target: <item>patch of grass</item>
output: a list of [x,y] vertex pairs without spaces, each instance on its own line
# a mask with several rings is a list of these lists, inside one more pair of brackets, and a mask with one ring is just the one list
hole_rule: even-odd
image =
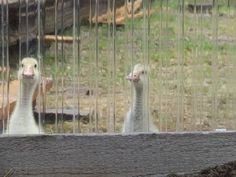
[[[167,1],[153,1],[152,8],[156,11],[150,16],[149,53],[150,65],[154,74],[150,76],[152,84],[158,88],[154,87],[149,89],[156,90],[151,96],[153,100],[153,107],[157,107],[161,104],[162,110],[160,110],[160,116],[167,117],[169,122],[175,122],[175,114],[171,109],[176,110],[176,98],[173,96],[177,96],[179,87],[177,83],[183,83],[183,96],[187,101],[191,103],[193,86],[197,85],[196,92],[203,96],[206,103],[198,103],[207,108],[203,111],[202,115],[209,115],[211,95],[215,92],[212,88],[214,72],[219,72],[218,65],[223,66],[227,61],[229,65],[228,55],[232,58],[235,55],[236,47],[231,40],[235,36],[234,27],[235,19],[228,16],[227,8],[223,6],[220,10],[224,15],[218,17],[218,29],[215,29],[214,18],[211,14],[191,14],[185,9],[183,24],[181,24],[181,14],[178,14],[178,1],[173,0]],[[113,73],[116,73],[115,82],[116,88],[124,97],[124,91],[125,76],[130,68],[132,55],[134,63],[145,61],[143,52],[145,47],[144,34],[144,22],[142,17],[131,22],[130,18],[124,26],[116,28],[115,48],[116,70],[110,69],[113,65],[112,44],[112,38],[108,38],[108,25],[99,25],[98,30],[98,53],[99,65],[98,72],[95,73],[96,68],[95,57],[95,34],[94,25],[91,32],[87,23],[81,27],[81,69],[81,80],[85,80],[92,76],[92,83],[97,78],[99,86],[104,94],[109,88],[110,79]],[[54,54],[46,54],[45,64],[50,67],[50,71],[54,76],[70,76],[72,70],[65,68],[62,70],[54,67]],[[185,109],[186,115],[186,120],[192,116],[191,109]],[[119,111],[118,121],[122,122],[124,113]],[[217,44],[214,40],[214,35],[217,31],[218,39]],[[65,53],[71,53],[72,49],[68,47]],[[71,35],[72,30],[67,30],[65,34]],[[117,103],[117,106],[124,108],[123,103]],[[163,96],[163,103],[158,101],[160,96]],[[106,98],[99,97],[103,102],[107,102]],[[154,119],[158,122],[159,118],[157,115]],[[183,107],[191,106],[184,103]],[[162,11],[159,4],[162,2]],[[62,58],[59,56],[58,61],[60,62]],[[181,75],[182,82],[178,81]],[[132,24],[133,26],[133,36],[131,36],[132,32]],[[208,120],[207,116],[201,118]],[[217,66],[213,70],[215,62]],[[105,118],[106,113],[101,116]],[[69,58],[68,65],[71,65]],[[105,104],[104,109],[103,111],[107,109]],[[184,46],[179,48],[179,44]],[[219,85],[224,84],[219,81]],[[167,126],[174,127],[172,124]],[[180,36],[183,32],[184,36]],[[214,56],[217,56],[215,60]]]

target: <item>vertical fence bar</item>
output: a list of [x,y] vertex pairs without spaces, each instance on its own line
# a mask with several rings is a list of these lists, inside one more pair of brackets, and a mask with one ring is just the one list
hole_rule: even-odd
[[116,114],[116,65],[117,67],[116,62],[116,2],[117,1],[113,0],[113,4],[112,5],[113,9],[112,13],[113,11],[112,17],[113,21],[112,26],[112,71],[113,69],[112,74],[112,111],[113,109],[112,113],[111,120],[110,122],[113,124],[111,124],[112,132],[115,132],[115,128]]
[[145,130],[149,131],[149,119],[150,111],[149,113],[150,108],[149,101],[150,96],[149,91],[149,77],[150,73],[149,68],[149,32],[150,28],[149,19],[150,11],[149,6],[150,8],[149,1],[150,0],[145,0],[147,1],[143,1],[143,39],[143,57],[144,69],[149,72],[147,72],[147,75],[145,79],[147,79],[147,84],[148,85],[144,84],[144,88],[143,107],[144,110],[148,110],[147,112],[145,111],[143,117],[144,117],[143,122],[144,120],[143,125],[145,125],[145,119],[147,119],[147,127],[145,127]]
[[19,50],[20,56],[19,61],[21,61],[26,55],[27,57],[28,52],[27,48],[28,44],[27,45],[28,41],[28,37],[27,33],[28,35],[27,21],[28,21],[26,16],[27,11],[26,8],[27,10],[26,0],[20,0],[19,9],[19,30],[20,32],[21,40],[19,44],[19,48],[20,52]]
[[[206,97],[203,90],[204,90],[203,85],[204,80],[204,76],[203,72],[199,72],[202,83],[201,81],[201,88],[200,99],[199,118],[199,126],[200,124],[199,128],[200,132],[202,129],[203,119],[205,118],[205,114],[203,113],[204,111],[204,107],[207,105],[204,105],[204,101]],[[203,58],[204,53],[203,40],[206,38],[203,35],[203,30],[204,32],[203,25],[203,7],[201,4],[200,13],[200,32],[199,37],[198,39],[200,40],[199,49],[200,50],[199,53],[199,62],[200,62],[199,66],[202,67],[204,59]],[[202,0],[201,3],[203,2]]]
[[98,21],[99,1],[97,0],[95,2],[95,131],[97,134],[98,130],[99,114],[99,108],[98,104],[99,90],[98,83],[99,85],[99,45],[98,47],[99,41],[98,25]]
[[113,6],[113,1],[107,1],[107,32],[108,30],[107,37],[107,47],[108,63],[107,68],[108,72],[107,77],[107,85],[108,89],[107,104],[108,108],[107,109],[107,130],[108,132],[112,132],[112,118],[113,112],[111,103],[112,103],[111,99],[110,99],[112,96],[112,88],[108,86],[112,85],[111,74],[112,70],[111,69],[112,64],[111,66],[112,61],[109,59],[112,58],[112,49],[110,44],[112,43],[112,39],[111,36],[112,32],[111,28],[112,24],[112,14],[111,3]]
[[80,33],[81,29],[80,27],[81,25],[80,8],[80,0],[77,3],[77,18],[76,22],[77,22],[76,26],[77,32],[77,41],[76,39],[77,45],[77,54],[76,54],[78,59],[77,60],[78,71],[77,74],[77,81],[76,79],[77,85],[77,90],[76,88],[77,94],[77,110],[78,116],[77,120],[78,118],[79,120],[76,121],[78,121],[78,125],[77,129],[78,128],[77,132],[81,132],[80,121],[80,112],[81,112],[80,105],[80,77],[81,65],[80,61],[81,61],[80,55],[81,47],[80,49],[81,45],[81,36],[80,38],[81,31]]
[[[42,72],[41,69],[42,68],[41,65],[41,6],[40,1],[37,1],[37,28],[38,32],[37,41],[37,57],[39,65],[39,69],[41,73]],[[39,89],[39,100],[38,98],[39,102],[39,112],[38,117],[39,121],[39,125],[42,125],[41,118],[41,106],[42,102],[41,97],[41,89]],[[42,130],[40,129],[43,127],[39,126],[39,134]],[[41,80],[40,83],[41,85]]]
[[184,12],[184,0],[178,0],[178,9],[179,7],[178,16],[178,33],[177,40],[178,54],[177,58],[178,62],[177,67],[177,106],[177,115],[176,130],[179,131],[183,130],[183,123],[184,109],[183,105],[184,103],[183,76],[183,71],[184,53]]
[[[225,77],[225,83],[222,83],[221,87],[221,89],[224,85],[227,91],[225,91],[219,96],[221,96],[220,100],[225,100],[225,104],[222,104],[223,111],[222,109],[222,111],[224,116],[219,115],[220,120],[221,118],[220,122],[222,121],[223,126],[221,127],[218,126],[217,128],[223,128],[228,130],[230,129],[228,125],[229,121],[230,121],[229,114],[231,110],[229,108],[230,99],[229,101],[229,95],[231,91],[230,87],[229,86],[229,78],[228,76],[230,72],[231,58],[229,51],[229,48],[232,47],[231,44],[230,40],[228,44],[226,44],[226,48],[222,50],[225,50],[225,55],[227,56],[228,60],[224,63],[228,70],[224,72],[223,77]],[[224,6],[223,8],[227,8],[226,9],[225,15],[227,19],[224,21],[228,24],[228,23],[230,20],[230,13],[231,9],[230,6],[230,2],[228,1]],[[226,57],[223,54],[222,58]],[[219,28],[221,25],[219,22]],[[229,35],[231,34],[227,34],[227,38]],[[219,15],[221,12],[222,11],[219,11]],[[223,23],[225,22],[223,21],[221,21]],[[218,30],[221,31],[223,30]]]
[[[235,108],[235,104],[234,99],[235,101],[236,84],[235,80],[236,72],[235,73],[236,68],[235,55],[236,53],[234,49],[236,48],[235,42],[235,30],[233,30],[234,32],[232,32],[232,39],[233,39],[229,48],[229,56],[230,60],[228,62],[229,71],[228,69],[227,81],[229,81],[226,83],[228,90],[227,97],[228,95],[227,102],[227,119],[228,117],[227,128],[229,130],[236,130]],[[235,21],[235,16],[236,18],[235,12],[236,14],[235,8],[236,10],[236,5],[235,1],[228,1],[229,17],[228,17],[230,21],[229,24],[231,24],[232,20]],[[236,26],[234,22],[231,28],[236,30]]]
[[[4,31],[3,29],[4,25],[3,21],[4,23],[4,4],[3,0],[1,0],[1,12],[0,16],[1,18],[0,29],[1,35],[0,39],[1,43],[1,86],[2,84],[1,92],[2,98],[1,107],[4,108],[4,79],[5,81],[4,76],[4,54],[3,56],[4,52]],[[2,129],[4,132],[4,109],[2,109],[1,113]]]
[[[5,106],[5,76],[4,72],[5,62],[5,17],[4,19],[5,15],[5,2],[2,0],[1,3],[1,58],[2,58],[1,62],[1,66],[3,71],[1,72],[2,88],[2,93],[3,97],[2,102],[2,107],[3,109]],[[3,115],[4,116],[5,112],[5,111],[6,110],[2,109]],[[3,127],[4,129],[5,120],[4,122],[4,117],[3,118]]]
[[[235,112],[236,108],[236,83],[235,79],[236,75],[236,63],[235,59],[236,51],[234,50],[233,49],[232,56],[232,60],[233,70],[232,68],[233,73],[231,79],[232,77],[232,83],[234,84],[233,87],[232,92],[234,93],[232,99],[232,112],[233,126],[233,130],[236,130],[236,110]],[[236,4],[234,0],[232,4],[233,8],[233,19],[236,19]],[[233,37],[234,41],[235,43],[236,39],[236,30],[235,30],[234,29]],[[233,27],[233,28],[236,29],[236,24],[234,20]],[[234,43],[235,44],[233,45],[236,49],[236,44]]]
[[198,64],[197,60],[198,56],[198,46],[197,48],[198,42],[198,29],[197,31],[198,21],[196,7],[196,0],[194,0],[194,7],[193,12],[194,14],[194,18],[193,18],[195,22],[193,28],[194,31],[193,36],[193,41],[195,42],[194,49],[193,48],[194,52],[192,58],[193,58],[192,73],[193,71],[192,81],[193,79],[192,88],[193,95],[191,96],[192,98],[192,113],[191,126],[191,130],[195,130],[195,124],[197,121],[197,115],[198,93],[197,94],[198,82],[197,78],[198,70]]
[[2,128],[4,132],[5,124],[5,106],[5,81],[6,83],[5,76],[5,45],[5,14],[6,16],[5,11],[6,3],[2,0],[1,3],[1,34],[1,83],[2,87],[1,91],[2,97],[2,102],[1,106],[2,108],[2,117],[1,115],[2,121]]
[[58,56],[58,24],[58,7],[59,1],[57,0],[55,0],[54,7],[54,30],[55,40],[54,57],[55,58],[54,60],[55,70],[54,77],[56,97],[55,104],[56,109],[55,112],[55,131],[57,134],[59,130],[58,127],[59,120],[58,117],[59,102],[58,97],[59,99],[59,88],[58,79],[59,81],[58,75],[59,71]]
[[131,71],[133,70],[134,64],[135,60],[134,62],[134,56],[135,58],[134,53],[134,47],[135,43],[134,39],[135,39],[134,33],[135,31],[134,16],[134,0],[131,0]]
[[73,120],[73,133],[79,132],[78,131],[79,127],[77,126],[79,125],[78,121],[78,117],[75,116],[77,111],[78,115],[79,116],[79,94],[79,79],[78,74],[80,66],[79,59],[79,54],[78,56],[79,50],[79,42],[78,38],[79,32],[79,27],[78,23],[79,19],[79,1],[75,0],[73,0],[73,63],[72,61],[73,65],[73,74],[72,78],[73,82]]
[[[135,31],[134,26],[134,0],[131,0],[131,13],[130,11],[131,15],[131,30],[130,28],[131,32],[131,66],[130,70],[132,73],[134,66],[134,44],[135,46],[134,37],[135,39],[134,33],[134,29]],[[133,105],[134,96],[134,92],[132,88],[132,86],[130,91],[131,93],[131,103],[129,104]],[[131,106],[131,112],[133,112],[133,106]]]
[[216,122],[218,119],[218,101],[217,97],[218,83],[218,78],[219,80],[217,68],[218,66],[218,27],[218,0],[214,0],[213,2],[212,19],[212,44],[213,42],[212,57],[211,61],[212,63],[212,73],[211,77],[212,81],[211,95],[212,103],[212,109],[211,126],[214,130],[216,127]]
[[[3,0],[0,1],[1,3],[1,7],[0,5],[1,10],[0,17],[0,35],[1,33],[0,41],[0,45],[1,57],[1,61],[0,65],[2,71],[3,69],[3,67],[2,60],[3,62],[2,51],[2,46],[3,42],[2,37],[3,36],[2,33],[3,22],[2,20],[3,12],[2,8],[3,10]],[[3,121],[4,117],[3,110],[4,109],[1,109],[0,116],[1,124],[0,126],[3,133],[4,131],[4,119]],[[1,70],[0,76],[1,74],[1,85],[3,85],[4,78],[3,77],[3,73]],[[4,100],[3,96],[2,96],[1,103],[1,107],[3,108],[4,106],[4,101],[2,100]],[[3,88],[3,86],[0,91],[1,93],[1,95],[4,95]]]
[[9,81],[10,77],[9,72],[9,32],[9,26],[8,28],[9,22],[8,2],[8,0],[1,2],[1,44],[0,42],[1,48],[1,59],[2,57],[0,69],[1,75],[2,96],[2,111],[1,115],[2,127],[3,132],[5,131],[7,124],[8,119],[9,121],[9,113],[10,109],[9,105]]
[[19,36],[19,55],[18,57],[19,63],[22,57],[22,36],[21,23],[22,25],[21,18],[22,4],[21,0],[18,0],[18,17],[19,15],[18,20],[18,31],[20,35]]
[[[108,128],[107,126],[108,132],[115,132],[116,112],[116,66],[116,39],[115,41],[116,35],[116,2],[115,0],[111,0],[112,3],[108,2],[108,13],[110,17],[108,24],[108,50],[110,59],[109,57],[108,60],[108,72],[109,70],[108,79],[108,114]],[[112,43],[112,45],[109,44]],[[112,10],[111,8],[112,6]]]
[[61,7],[60,11],[61,15],[60,17],[61,19],[60,30],[60,34],[62,39],[60,52],[61,58],[60,66],[62,71],[61,78],[60,77],[61,83],[61,110],[60,125],[60,129],[64,134],[64,114],[65,98],[66,98],[65,95],[64,91],[65,89],[65,70],[66,66],[65,56],[64,38],[64,32],[65,28],[64,24],[64,10],[65,6],[64,5],[65,1],[63,0],[61,0]]
[[[199,48],[200,52],[199,50],[199,56],[200,62],[199,66],[202,67],[203,53],[204,53],[203,48],[203,38],[204,40],[203,31],[203,7],[201,4],[200,11],[200,32],[198,40],[199,39],[200,41]],[[203,107],[205,106],[204,104],[204,100],[205,96],[203,92],[202,90],[202,92],[200,95],[200,108],[199,113],[200,111],[199,116],[199,129],[201,132],[202,128],[202,122],[204,121],[202,121],[204,117],[203,111],[204,111]],[[200,74],[202,79],[204,78],[204,75],[202,73],[198,73]],[[201,88],[202,88],[203,91],[203,86],[201,84]],[[202,1],[199,2],[202,3]],[[203,85],[203,82],[202,83]]]
[[[236,93],[233,91],[235,86],[234,85],[234,79],[231,80],[231,76],[234,75],[234,71],[233,73],[234,67],[234,62],[233,64],[234,56],[231,48],[235,47],[233,46],[235,45],[231,43],[228,50],[229,59],[226,63],[226,67],[228,68],[226,75],[227,78],[226,83],[226,88],[228,88],[226,99],[226,118],[227,122],[226,122],[225,126],[227,129],[228,130],[233,130],[234,123],[233,122],[231,119],[233,110],[232,109],[233,105],[232,103],[232,99],[230,98],[234,97],[234,93]],[[230,23],[230,17],[234,17],[232,11],[234,9],[233,3],[232,5],[230,1],[229,0],[227,6],[228,12],[227,16],[229,20],[229,25]],[[233,35],[232,35],[233,41],[234,39]],[[232,27],[234,28],[234,24]],[[230,7],[233,6],[233,8],[232,10],[232,7]]]
[[[94,81],[94,76],[93,65],[91,64],[89,65],[89,69],[90,77],[88,78],[89,80],[89,84],[88,82],[89,88],[89,92],[88,90],[89,96],[89,132],[92,132],[93,130],[93,129],[94,105],[93,101],[94,99],[94,94],[91,94],[94,92],[94,88],[93,86],[94,84],[93,79]],[[90,44],[89,47],[89,63],[93,63],[94,62],[93,59],[93,41],[94,37],[92,28],[92,16],[94,15],[93,12],[93,8],[92,4],[93,0],[90,0],[89,3],[89,39],[88,39]]]
[[77,1],[73,0],[73,12],[72,33],[73,38],[72,51],[72,83],[73,83],[72,86],[73,87],[72,92],[73,99],[72,114],[73,114],[72,121],[73,123],[72,128],[73,133],[75,133],[77,128],[76,125],[79,125],[76,122],[76,115],[75,111],[77,110],[76,105],[76,93],[79,93],[75,91],[78,89],[76,81],[77,81],[76,77],[77,77],[76,73],[77,69],[77,65],[76,58],[77,60],[76,53],[76,52],[78,48],[76,46],[76,37],[77,39],[76,31],[77,33],[76,27],[77,27],[76,23],[77,17],[76,13],[77,9],[76,2]]
[[9,95],[10,97],[9,93],[10,93],[9,91],[10,87],[9,89],[10,77],[10,70],[9,53],[9,41],[10,43],[9,38],[9,4],[8,0],[6,0],[6,79],[7,83],[6,81],[7,87],[6,93],[7,101],[6,99],[7,109],[7,117],[6,121],[7,120],[5,124],[5,127],[2,128],[5,128],[10,117],[10,106],[9,106],[10,104]]
[[[220,100],[219,103],[220,103],[219,106],[223,105],[222,106],[222,111],[219,111],[224,113],[222,115],[220,112],[218,118],[219,116],[220,121],[219,121],[221,125],[220,126],[218,122],[217,124],[217,128],[221,129],[225,129],[226,131],[229,127],[227,126],[228,120],[229,122],[228,111],[229,111],[228,106],[228,94],[230,90],[227,86],[228,82],[228,78],[227,76],[230,69],[229,70],[224,72],[223,77],[224,78],[225,76],[225,83],[222,83],[222,85],[220,85],[220,89],[218,90],[221,90],[222,87],[225,86],[227,91],[220,91],[221,92],[219,100]],[[230,3],[228,0],[228,2],[223,4],[223,8],[226,8],[225,16],[227,19],[223,20],[225,21],[219,20],[219,35],[223,29],[220,28],[221,24],[220,23],[228,22],[229,21],[230,11]],[[228,52],[228,46],[230,46],[230,41],[223,50],[225,51],[225,55],[226,55],[228,59],[229,60],[224,62],[225,66],[228,67],[230,62],[230,57]],[[224,58],[224,54],[223,56],[220,52],[219,57],[220,58]],[[221,100],[225,100],[225,104],[221,104]],[[219,14],[222,13],[222,10],[219,10]],[[222,80],[222,78],[220,78],[220,83]],[[226,34],[228,38],[228,36],[230,34]]]
[[124,71],[124,88],[125,92],[124,93],[124,97],[127,98],[125,101],[124,105],[127,105],[127,109],[125,109],[125,112],[121,120],[121,130],[122,132],[123,124],[124,120],[126,116],[126,112],[128,111],[130,102],[130,95],[129,82],[125,79],[128,74],[129,74],[131,70],[130,69],[131,56],[130,49],[130,25],[129,20],[130,12],[128,7],[129,3],[130,2],[126,1],[124,3],[125,10],[124,15],[125,16],[124,23],[124,43],[125,41],[124,48],[124,57],[125,55],[124,66],[125,70]]
[[26,0],[25,9],[25,14],[26,28],[26,56],[29,56],[29,2],[30,1]]
[[162,125],[161,125],[163,130],[166,131],[168,130],[168,120],[171,116],[171,115],[168,108],[170,104],[170,96],[168,92],[168,89],[170,85],[168,77],[168,73],[167,71],[169,67],[169,63],[168,61],[170,56],[167,54],[170,52],[169,41],[170,43],[172,39],[171,38],[169,35],[169,31],[170,25],[169,18],[171,18],[172,14],[170,5],[172,1],[168,0],[165,1],[167,2],[162,3],[163,11],[163,27],[163,33],[164,35],[162,39],[163,49],[163,53],[162,58],[163,56],[162,63],[163,67],[161,73],[162,71],[163,79],[163,86],[164,84],[163,91],[163,115],[162,120],[163,118]]
[[159,131],[162,132],[163,130],[162,126],[163,124],[164,117],[163,110],[163,79],[163,75],[162,71],[164,66],[163,65],[163,52],[160,51],[163,51],[163,1],[160,1],[160,6],[159,19],[160,23],[159,38],[159,49],[160,53],[159,55],[160,61],[160,65],[158,73],[158,75],[160,86],[158,91],[159,93],[158,101],[159,103],[159,114],[160,118],[159,125]]
[[[40,30],[41,34],[40,39],[40,43],[39,43],[41,47],[40,53],[40,57],[38,58],[42,59],[40,61],[40,70],[43,76],[44,74],[46,69],[45,68],[45,62],[46,58],[45,53],[46,52],[45,47],[45,41],[44,39],[45,35],[46,11],[46,7],[45,5],[46,1],[41,1],[40,5],[40,9],[41,13],[39,17],[40,17]],[[44,123],[45,123],[46,119],[45,114],[46,116],[47,103],[47,99],[46,88],[43,93],[41,91],[42,105],[42,110],[40,112],[41,120],[42,123],[40,128],[42,128]],[[41,114],[42,111],[43,114]]]

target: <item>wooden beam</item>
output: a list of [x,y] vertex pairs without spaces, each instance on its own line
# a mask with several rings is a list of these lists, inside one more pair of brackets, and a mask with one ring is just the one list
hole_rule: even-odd
[[207,133],[171,133],[149,134],[139,134],[127,135],[115,134],[111,135],[105,134],[97,135],[93,134],[87,135],[54,135],[22,136],[13,137],[3,136],[0,137],[0,176],[4,176],[7,173],[14,173],[15,176],[41,176],[48,177],[55,176],[59,177],[74,176],[86,177],[109,176],[123,177],[128,176],[153,176],[162,177],[172,173],[186,173],[195,172],[210,166],[219,165],[236,159],[236,132],[209,132]]
[[[141,11],[143,3],[143,0],[136,0],[132,6],[132,2],[128,3],[127,2],[127,7],[125,4],[122,6],[116,9],[115,13],[116,13],[115,17],[116,15],[115,24],[117,25],[124,25],[125,23],[125,19],[132,19],[132,16],[135,20],[135,18],[140,18],[144,16],[145,15],[144,12]],[[102,14],[97,17],[97,22],[100,23],[112,23],[112,11],[107,11],[106,13]],[[92,23],[96,23],[96,16],[94,16],[91,21]],[[155,11],[151,10],[150,9],[149,15],[153,13]],[[133,6],[133,10],[132,8]],[[147,13],[146,15],[148,15]],[[132,14],[133,12],[133,15]]]
[[71,36],[57,36],[57,37],[54,35],[45,35],[44,37],[44,41],[49,43],[50,42],[60,42],[69,43],[73,43],[74,39],[77,43],[79,40],[79,38],[73,39],[73,37]]

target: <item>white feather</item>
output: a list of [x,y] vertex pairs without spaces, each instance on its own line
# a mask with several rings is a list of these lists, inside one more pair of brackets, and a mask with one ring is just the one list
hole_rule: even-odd
[[39,127],[35,121],[33,114],[32,101],[33,95],[36,88],[40,81],[40,73],[38,67],[38,61],[33,58],[25,58],[20,62],[20,67],[18,73],[18,80],[20,81],[16,105],[12,114],[9,121],[6,132],[8,134],[36,134],[41,133],[43,132],[41,128],[39,128]]
[[147,107],[146,100],[148,97],[146,92],[147,90],[148,79],[147,72],[148,72],[145,66],[140,64],[136,64],[134,67],[133,71],[127,77],[128,80],[130,80],[132,86],[133,92],[133,97],[132,104],[130,108],[130,109],[126,115],[124,122],[122,131],[123,133],[140,132],[158,132],[158,129],[153,123],[151,116],[149,116],[149,111]]

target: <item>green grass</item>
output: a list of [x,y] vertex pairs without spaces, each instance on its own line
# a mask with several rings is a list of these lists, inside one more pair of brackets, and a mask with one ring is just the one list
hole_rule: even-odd
[[[203,113],[203,119],[208,120],[212,113],[212,96],[216,96],[220,88],[226,87],[220,99],[227,100],[227,86],[228,78],[221,74],[223,68],[228,64],[234,64],[233,57],[236,53],[236,46],[233,40],[236,35],[235,30],[235,19],[228,15],[228,8],[222,5],[219,10],[222,15],[217,18],[218,22],[214,24],[214,19],[211,14],[195,14],[189,13],[185,8],[184,19],[184,25],[181,24],[181,14],[178,14],[178,1],[173,0],[167,5],[165,0],[162,5],[163,9],[160,8],[160,1],[154,1],[152,7],[155,11],[150,17],[149,50],[149,62],[152,69],[150,78],[153,85],[151,89],[151,96],[154,101],[152,103],[155,108],[161,104],[164,110],[161,114],[165,117],[168,117],[170,122],[175,123],[176,115],[172,115],[172,110],[176,110],[177,95],[181,93],[187,103],[183,103],[183,107],[191,107],[193,97],[195,93],[207,98],[203,104],[204,108],[200,109]],[[90,34],[88,23],[81,26],[81,40],[80,62],[81,66],[79,76],[82,83],[87,84],[91,74],[93,83],[97,78],[99,86],[102,88],[102,93],[108,90],[110,77],[115,73],[115,81],[116,89],[123,94],[128,84],[124,78],[129,72],[131,65],[131,57],[133,57],[133,64],[140,62],[145,62],[144,57],[145,42],[144,27],[146,27],[142,18],[127,21],[124,27],[116,27],[115,50],[115,56],[116,70],[111,69],[113,66],[113,53],[112,49],[113,45],[113,39],[108,37],[108,26],[105,24],[98,27],[98,52],[99,67],[96,74],[95,51],[95,30],[93,26]],[[55,62],[53,50],[46,53],[44,62],[50,69],[48,70],[54,77],[64,75],[70,79],[73,70],[65,68],[62,70],[53,66]],[[71,47],[69,44],[65,49],[65,56],[71,56]],[[187,119],[193,116],[191,110],[185,108]],[[71,59],[70,57],[65,60],[67,65],[71,65]],[[158,99],[164,95],[164,101],[160,103]],[[69,29],[64,33],[71,36],[71,30]],[[61,62],[63,60],[60,55],[57,61]],[[183,89],[183,94],[179,89]],[[168,101],[168,97],[173,98]],[[218,29],[213,28],[217,25]],[[218,80],[213,82],[214,78]],[[218,39],[217,43],[214,39]],[[185,1],[186,4],[190,1]],[[169,126],[174,128],[174,125]],[[131,47],[133,45],[133,52]],[[181,36],[183,32],[184,36]]]
[[[178,21],[178,17],[177,13],[178,1],[168,1],[170,3],[162,2],[162,11],[160,7],[160,1],[155,1],[152,5],[152,9],[156,10],[150,17],[150,51],[150,59],[151,63],[155,63],[158,65],[164,62],[165,65],[169,65],[171,60],[175,60],[177,64],[178,57],[181,53],[184,57],[184,63],[186,64],[192,61],[192,57],[197,55],[194,53],[198,50],[198,56],[202,56],[201,60],[199,60],[199,64],[205,64],[211,66],[212,64],[212,55],[217,49],[218,54],[227,57],[228,53],[233,53],[236,46],[225,43],[215,43],[212,38],[214,31],[211,27],[214,27],[213,21],[211,16],[195,16],[185,11],[184,28],[184,34],[185,34],[183,42],[178,42],[178,36],[181,32],[181,27]],[[124,58],[127,58],[126,53],[130,53],[130,51],[125,51],[127,43],[133,41],[133,47],[138,50],[134,54],[136,58],[142,56],[142,52],[144,47],[144,40],[143,29],[144,22],[142,18],[141,19],[127,20],[125,27],[116,27],[116,34],[115,44],[116,48],[116,58],[119,68],[119,64],[123,63]],[[104,72],[101,72],[101,77],[106,79],[107,67],[112,60],[108,57],[112,55],[112,44],[113,40],[111,34],[109,39],[108,36],[108,25],[104,24],[105,25],[99,25],[98,30],[98,57]],[[218,35],[224,34],[225,36],[232,35],[232,24],[230,27],[229,23],[232,23],[232,20],[225,17],[218,17],[219,23]],[[52,65],[55,63],[54,58],[54,54],[48,52],[45,57],[45,65]],[[91,52],[88,49],[92,47],[95,51],[95,38],[91,43],[83,42],[83,50],[85,46],[87,52]],[[81,27],[81,35],[89,32],[88,23]],[[225,6],[221,6],[219,10],[221,13],[225,14],[229,11]],[[119,70],[116,74],[118,81],[124,76]],[[72,31],[70,29],[63,32],[67,35],[71,35]],[[59,72],[54,68],[50,71],[55,75]],[[205,69],[203,75],[209,76],[209,70]],[[134,30],[134,35],[130,37],[133,24]],[[183,51],[177,47],[183,44]],[[62,57],[59,54],[58,61],[62,61]],[[69,75],[69,71],[65,71],[64,74]],[[88,55],[83,60],[89,60]],[[92,29],[92,33],[94,33],[95,29]],[[126,37],[128,32],[128,40]],[[95,57],[95,53],[91,56]]]

